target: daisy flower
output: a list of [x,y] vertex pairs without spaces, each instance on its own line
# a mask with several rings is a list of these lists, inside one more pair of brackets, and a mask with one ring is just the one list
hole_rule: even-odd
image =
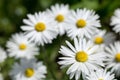
[[28,39],[29,37],[29,40],[37,44],[38,45],[42,45],[42,47],[45,43],[48,44],[46,43],[51,43],[54,38],[56,38],[56,37],[58,33],[57,34],[57,30],[58,29],[54,28],[55,23],[54,23],[53,19],[52,19],[44,12],[41,12],[37,13],[33,14],[35,15],[30,14],[26,15],[28,16],[28,19],[24,19],[23,22],[26,24],[23,26],[21,26],[21,28],[24,32],[25,30],[25,34]]
[[13,37],[11,38],[10,39],[7,43],[6,48],[7,46],[7,50],[8,52],[10,57],[21,58],[28,58],[26,59],[34,58],[34,56],[39,54],[38,50],[39,52],[39,48],[33,43],[28,40],[29,39],[25,37],[23,33],[17,33],[11,36]]
[[116,9],[114,13],[114,16],[112,16],[111,21],[111,26],[114,26],[113,29],[116,33],[119,33],[120,31],[120,9]]
[[5,51],[4,52],[3,48],[0,47],[0,63],[4,62],[7,57],[7,55]]
[[50,7],[52,8],[47,10],[47,14],[49,14],[51,18],[55,21],[56,25],[55,26],[58,30],[58,34],[62,35],[65,34],[66,30],[66,25],[65,20],[66,20],[68,15],[70,11],[69,10],[69,6],[67,5],[62,4],[60,5],[61,4],[57,4],[53,6]]
[[100,45],[98,46],[102,49],[109,44],[115,41],[116,37],[114,36],[116,35],[111,32],[107,32],[106,30],[97,30],[96,33],[91,39],[95,45]]
[[43,80],[41,79],[45,78],[45,74],[47,73],[46,69],[46,65],[45,67],[42,62],[37,62],[36,59],[28,59],[30,60],[26,59],[22,59],[21,58],[20,63],[15,63],[13,66],[11,72],[10,70],[10,75],[12,79],[13,80]]
[[96,14],[95,13],[93,10],[82,9],[78,9],[75,11],[71,11],[71,15],[69,15],[66,21],[67,25],[67,33],[69,37],[73,39],[74,38],[77,36],[80,37],[84,37],[84,36],[88,38],[92,38],[90,37],[96,32],[94,31],[99,30],[97,28],[101,27],[100,22],[98,19],[100,17]]
[[65,67],[70,66],[68,70],[67,69],[67,74],[71,75],[70,76],[70,80],[71,79],[75,76],[75,80],[78,80],[82,74],[83,78],[85,78],[86,75],[90,74],[90,71],[93,70],[97,70],[97,69],[102,67],[100,66],[104,66],[103,61],[105,55],[103,55],[101,51],[101,53],[96,53],[96,49],[98,49],[98,46],[93,44],[90,40],[88,42],[86,39],[82,38],[79,39],[75,38],[74,41],[74,47],[70,42],[66,41],[66,43],[68,47],[62,46],[61,47],[59,53],[63,55],[63,57],[58,58],[62,61],[57,62],[61,65],[62,65],[61,68]]
[[102,70],[92,71],[90,75],[88,75],[87,80],[116,80],[114,74],[110,73],[112,72],[107,72],[106,68],[105,70],[101,69]]
[[1,73],[0,74],[0,80],[3,80],[3,77]]
[[109,46],[105,48],[105,53],[107,54],[107,58],[105,60],[106,64],[108,69],[111,69],[111,72],[114,72],[116,76],[120,77],[120,42],[114,42],[114,44],[110,44]]

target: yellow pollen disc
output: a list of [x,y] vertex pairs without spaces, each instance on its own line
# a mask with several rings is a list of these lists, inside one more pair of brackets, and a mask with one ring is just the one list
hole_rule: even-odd
[[99,78],[98,80],[105,80],[103,78]]
[[82,19],[81,19],[76,22],[76,26],[79,28],[84,28],[86,25],[86,21]]
[[46,26],[44,23],[40,22],[35,25],[35,30],[39,32],[41,32],[45,30]]
[[78,62],[86,62],[88,59],[88,54],[83,51],[80,51],[76,53],[76,57],[75,57]]
[[64,16],[60,14],[56,16],[55,20],[59,22],[63,22],[64,20]]
[[32,77],[34,74],[34,70],[31,68],[27,68],[25,71],[25,76],[28,77]]
[[102,44],[104,41],[105,40],[101,37],[96,37],[94,41],[95,44]]
[[26,44],[23,44],[23,43],[19,45],[19,49],[21,50],[25,50],[27,48]]
[[118,62],[120,62],[120,53],[117,53],[115,56],[115,60]]

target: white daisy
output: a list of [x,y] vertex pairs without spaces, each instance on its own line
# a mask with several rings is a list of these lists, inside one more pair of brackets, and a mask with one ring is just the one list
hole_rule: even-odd
[[3,80],[3,77],[1,73],[0,74],[0,80]]
[[120,9],[116,9],[114,13],[114,16],[112,16],[111,21],[111,25],[114,26],[113,29],[116,33],[119,33],[120,31]]
[[58,30],[58,32],[61,36],[62,35],[66,32],[66,25],[65,20],[66,20],[68,15],[70,11],[69,10],[69,6],[68,5],[60,4],[62,5],[58,4],[53,5],[55,6],[51,6],[51,9],[47,10],[47,14],[49,14],[51,18],[53,18],[56,24],[55,26]]
[[10,57],[21,58],[28,58],[26,59],[34,58],[35,55],[39,54],[38,50],[39,52],[39,48],[33,43],[28,40],[29,39],[25,37],[23,33],[17,33],[11,36],[13,37],[8,41],[6,47],[7,45],[7,50],[9,54]]
[[0,47],[0,63],[4,62],[7,57],[7,55],[5,51],[4,52],[3,48]]
[[115,34],[111,33],[113,32],[108,32],[105,30],[97,30],[95,35],[94,36],[93,35],[91,39],[95,45],[100,45],[98,46],[102,49],[109,44],[114,42],[116,38]]
[[115,78],[114,74],[110,73],[112,72],[107,72],[106,68],[105,70],[101,69],[99,70],[90,72],[92,73],[88,75],[87,80],[115,80]]
[[54,28],[55,23],[54,23],[53,19],[52,19],[44,12],[40,12],[38,13],[33,14],[35,15],[28,14],[28,19],[24,19],[23,22],[26,24],[23,26],[21,26],[21,28],[24,32],[25,30],[26,38],[27,36],[30,40],[31,41],[35,42],[37,45],[44,45],[44,43],[51,43],[54,38],[56,38],[57,34],[58,34],[56,28]]
[[110,70],[116,74],[116,76],[120,77],[120,42],[115,42],[114,44],[110,44],[109,46],[105,48],[105,53],[107,53],[107,58],[105,59],[106,63],[108,69],[112,69]]
[[32,60],[28,59],[30,60],[26,59],[22,59],[21,58],[20,63],[15,63],[13,66],[11,72],[10,70],[10,75],[12,79],[13,80],[43,80],[41,79],[45,78],[45,74],[47,73],[46,69],[46,65],[45,67],[42,62],[37,62],[36,59],[30,59]]
[[103,55],[101,51],[101,53],[96,53],[96,49],[98,49],[98,46],[93,44],[90,40],[88,41],[85,39],[80,38],[80,39],[75,38],[74,41],[74,46],[72,46],[72,44],[70,42],[66,41],[68,47],[62,46],[61,47],[60,51],[59,51],[61,55],[62,53],[63,57],[58,58],[62,61],[57,62],[61,65],[62,65],[62,68],[68,66],[70,66],[68,70],[67,69],[67,74],[70,74],[70,79],[72,79],[75,75],[75,80],[78,80],[80,77],[82,73],[82,75],[84,79],[86,74],[87,75],[89,74],[91,70],[98,70],[96,69],[101,68],[102,65],[103,67],[103,60],[105,55]]
[[95,13],[95,12],[91,10],[83,9],[78,9],[75,11],[71,11],[71,15],[69,15],[67,21],[66,19],[67,27],[68,30],[67,31],[68,36],[72,38],[72,39],[76,37],[76,36],[81,37],[86,36],[84,37],[91,38],[92,35],[94,34],[98,27],[101,27],[100,22],[98,19],[100,17],[96,14]]

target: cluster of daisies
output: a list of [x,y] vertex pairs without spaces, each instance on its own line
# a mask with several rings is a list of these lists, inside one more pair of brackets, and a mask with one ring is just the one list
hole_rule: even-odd
[[[19,59],[18,62],[15,62],[10,71],[9,75],[11,78],[11,80],[41,80],[45,78],[47,73],[47,68],[44,64],[44,62],[37,60],[36,55],[40,55],[39,48],[39,46],[43,46],[46,44],[52,43],[53,39],[57,38],[58,35],[61,36],[65,35],[71,39],[71,41],[66,41],[66,46],[62,45],[59,51],[58,52],[63,56],[59,56],[59,59],[58,64],[63,68],[67,67],[69,69],[65,72],[70,76],[70,79],[79,80],[117,80],[114,78],[119,78],[120,76],[120,41],[116,41],[116,36],[115,34],[120,32],[120,9],[117,9],[114,14],[114,15],[111,19],[111,26],[113,26],[113,31],[114,29],[115,33],[100,29],[101,27],[99,17],[93,10],[89,10],[85,8],[83,9],[70,10],[68,5],[61,4],[57,4],[48,9],[45,11],[41,12],[37,12],[34,14],[29,14],[27,15],[28,19],[24,19],[23,22],[26,25],[20,26],[23,31],[12,35],[12,36],[6,44],[6,49],[7,47],[6,53],[1,47],[0,50],[0,63],[4,62],[7,57],[12,57],[16,59]],[[0,74],[0,80],[4,80],[2,76],[2,74]]]

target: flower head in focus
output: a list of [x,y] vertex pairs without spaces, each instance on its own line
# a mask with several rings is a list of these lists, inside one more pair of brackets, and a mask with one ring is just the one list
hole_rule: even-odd
[[66,21],[67,25],[67,35],[71,38],[73,39],[74,38],[77,36],[80,37],[84,37],[91,38],[92,35],[93,37],[93,33],[94,34],[97,29],[98,31],[99,26],[100,28],[101,26],[99,19],[99,16],[96,14],[95,13],[93,10],[89,10],[85,8],[86,9],[78,9],[75,11],[71,11],[71,12]]
[[29,14],[28,15],[28,19],[24,19],[23,21],[25,25],[21,26],[21,28],[25,33],[26,37],[30,39],[29,40],[37,44],[38,45],[42,45],[43,47],[43,45],[48,43],[52,43],[52,40],[57,37],[58,33],[56,28],[54,27],[55,23],[54,23],[53,19],[52,19],[44,12],[41,12],[37,13],[33,14],[35,15]]
[[59,52],[63,55],[63,57],[59,57],[60,61],[58,63],[62,66],[61,68],[65,67],[70,66],[68,70],[67,69],[67,74],[71,75],[70,76],[70,80],[71,79],[75,76],[75,80],[78,80],[82,74],[83,78],[87,77],[85,76],[89,74],[90,74],[91,69],[92,70],[96,70],[100,68],[102,67],[100,66],[104,66],[103,61],[105,57],[106,56],[101,53],[103,52],[97,53],[96,54],[96,49],[98,49],[98,46],[93,44],[90,40],[88,42],[86,39],[82,38],[79,39],[75,38],[74,41],[74,47],[70,42],[66,41],[68,47],[62,46],[61,47]]

